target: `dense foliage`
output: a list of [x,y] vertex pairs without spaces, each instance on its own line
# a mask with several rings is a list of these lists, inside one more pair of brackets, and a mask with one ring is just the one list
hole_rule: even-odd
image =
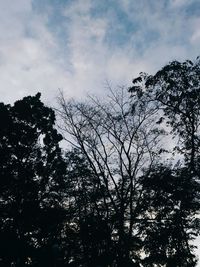
[[[200,157],[199,153],[200,99],[200,62],[198,58],[195,62],[187,61],[182,63],[175,61],[168,64],[153,76],[142,73],[133,80],[133,85],[129,90],[122,88],[117,91],[110,90],[110,94],[102,103],[99,99],[91,98],[86,102],[66,101],[63,95],[60,96],[60,109],[56,111],[62,120],[59,126],[64,138],[56,131],[54,111],[41,102],[40,95],[26,97],[16,102],[13,106],[0,103],[0,266],[11,267],[67,266],[98,267],[149,267],[160,266],[195,267],[197,261],[194,251],[193,240],[198,236],[200,227],[199,222],[200,201],[199,196],[199,167]],[[61,150],[59,143],[63,139],[70,145],[70,149]]]
[[1,211],[0,216],[0,262],[1,266],[25,266],[31,263],[34,266],[38,266],[38,261],[40,261],[40,265],[49,263],[52,254],[51,249],[57,241],[59,230],[59,225],[64,215],[64,210],[62,207],[62,187],[65,171],[65,166],[58,143],[61,139],[61,135],[57,133],[56,129],[53,127],[55,120],[54,112],[49,108],[45,107],[40,100],[40,94],[33,97],[27,97],[22,100],[18,101],[12,106],[1,103],[0,108],[1,123],[0,136],[0,207]]

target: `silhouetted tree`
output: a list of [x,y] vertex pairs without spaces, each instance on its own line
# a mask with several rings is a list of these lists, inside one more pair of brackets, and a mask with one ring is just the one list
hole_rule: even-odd
[[[200,60],[198,57],[197,60],[193,62],[188,60],[182,63],[175,60],[164,67],[154,75],[149,75],[142,73],[140,76],[133,80],[133,85],[129,90],[134,96],[135,92],[140,99],[144,98],[148,101],[150,101],[160,109],[164,111],[165,121],[167,120],[167,124],[171,126],[172,132],[174,135],[178,137],[177,151],[181,153],[185,156],[185,162],[192,172],[197,172],[199,163],[199,147],[200,141],[199,137],[200,119]],[[161,117],[159,123],[163,121],[164,117]]]
[[45,106],[40,100],[40,93],[32,97],[28,96],[16,102],[11,106],[0,103],[0,211],[0,262],[1,266],[54,266],[54,256],[52,252],[53,248],[57,243],[59,232],[59,224],[63,221],[64,212],[62,205],[62,187],[65,171],[65,165],[59,144],[62,138],[54,127],[55,117],[53,110]]
[[[103,218],[103,222],[107,223],[107,228],[111,229],[111,237],[114,255],[112,264],[116,263],[116,266],[137,266],[140,261],[140,257],[142,246],[141,236],[138,235],[138,222],[141,211],[146,208],[143,204],[143,189],[139,178],[143,172],[143,168],[150,170],[153,163],[158,160],[160,151],[159,142],[162,133],[154,123],[155,115],[155,109],[147,105],[136,105],[133,110],[129,96],[123,88],[115,94],[112,90],[107,102],[103,103],[96,99],[90,99],[91,103],[66,102],[62,95],[60,101],[62,110],[58,112],[63,119],[62,129],[65,131],[65,138],[77,149],[83,154],[93,174],[93,180],[101,195],[100,199],[94,203],[95,217],[90,215],[84,223],[87,245],[88,249],[93,248],[89,253],[91,258],[96,259],[92,254],[94,251],[94,244],[90,242],[87,235],[94,229],[97,222],[101,222],[98,217],[100,214]],[[110,234],[108,239],[104,242],[110,242]]]
[[148,208],[141,215],[143,219],[140,223],[140,229],[144,237],[144,249],[146,253],[146,257],[144,259],[145,266],[153,266],[153,264],[160,264],[166,266],[195,266],[196,260],[193,251],[194,246],[191,242],[197,235],[199,228],[199,219],[195,217],[200,208],[199,201],[199,196],[197,199],[197,193],[200,189],[199,185],[195,180],[191,181],[187,168],[165,166],[161,165],[162,166],[157,166],[147,175],[141,178],[143,181],[144,196]]
[[180,152],[185,158],[175,167],[156,168],[155,172],[147,175],[144,179],[144,185],[148,184],[147,197],[150,203],[148,216],[154,217],[148,227],[144,225],[146,233],[145,246],[149,253],[148,262],[150,267],[154,263],[169,266],[195,266],[196,260],[193,251],[194,247],[191,242],[199,234],[199,223],[198,214],[200,209],[199,202],[199,158],[200,94],[200,61],[198,57],[195,62],[187,61],[182,63],[175,61],[168,64],[154,75],[148,75],[143,73],[133,81],[133,85],[129,90],[134,98],[137,98],[139,102],[148,102],[156,108],[160,118],[157,122],[161,127],[165,127],[170,126],[170,130],[175,139],[174,155],[177,157]]

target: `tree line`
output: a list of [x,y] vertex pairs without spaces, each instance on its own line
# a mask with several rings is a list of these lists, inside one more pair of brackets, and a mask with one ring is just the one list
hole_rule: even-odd
[[[193,62],[188,60],[184,62],[173,61],[153,75],[142,73],[134,79],[131,88],[108,89],[109,94],[103,101],[91,96],[84,101],[66,100],[62,93],[59,97],[59,108],[55,110],[44,105],[40,99],[40,93],[18,100],[12,105],[0,104],[0,258],[0,266],[11,267],[39,266],[60,267],[69,266],[96,267],[147,267],[160,266],[194,267],[197,263],[193,241],[199,234],[200,226],[199,216],[200,204],[199,194],[200,190],[199,177],[200,158],[199,149],[200,138],[199,134],[200,120],[200,59],[198,58]],[[60,141],[69,143],[67,148],[61,148]]]

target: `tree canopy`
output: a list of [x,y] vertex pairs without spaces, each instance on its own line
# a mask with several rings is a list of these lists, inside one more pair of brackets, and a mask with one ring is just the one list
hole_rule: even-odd
[[[40,99],[40,94],[29,96],[17,101],[12,105],[0,104],[0,265],[7,267],[43,266],[62,267],[78,266],[87,267],[158,267],[195,267],[197,262],[193,240],[199,235],[200,225],[199,217],[200,205],[199,156],[200,64],[199,57],[195,62],[187,61],[183,62],[173,61],[153,75],[142,73],[133,80],[133,85],[129,88],[109,89],[109,95],[102,100],[92,97],[85,101],[67,100],[62,93],[59,98],[60,108],[56,110],[59,121],[57,127],[55,113],[52,108],[45,106]],[[59,144],[61,140],[69,144],[61,149]]]
[[42,251],[44,247],[52,247],[56,241],[59,228],[58,226],[64,213],[62,206],[62,187],[65,171],[65,167],[60,148],[59,143],[61,136],[54,127],[55,119],[55,113],[49,108],[44,106],[40,99],[40,93],[33,97],[30,96],[16,102],[13,106],[0,104],[0,118],[1,122],[0,139],[0,198],[1,215],[0,216],[0,236],[1,241],[0,258],[2,266],[25,266],[29,264],[29,260],[33,265],[38,258],[42,261],[47,261],[49,257],[45,257]]

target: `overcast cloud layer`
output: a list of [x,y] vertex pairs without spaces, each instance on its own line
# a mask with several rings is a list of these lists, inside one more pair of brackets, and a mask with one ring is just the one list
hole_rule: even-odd
[[67,97],[76,96],[82,97],[88,93],[104,93],[107,80],[112,86],[121,85],[130,85],[132,79],[141,71],[153,73],[168,62],[174,59],[181,60],[194,59],[199,55],[200,39],[200,2],[196,0],[164,0],[160,1],[150,0],[45,0],[20,0],[16,1],[8,0],[0,0],[0,61],[1,101],[12,102],[26,95],[42,92],[43,100],[52,103],[58,94],[58,88],[62,89]]

